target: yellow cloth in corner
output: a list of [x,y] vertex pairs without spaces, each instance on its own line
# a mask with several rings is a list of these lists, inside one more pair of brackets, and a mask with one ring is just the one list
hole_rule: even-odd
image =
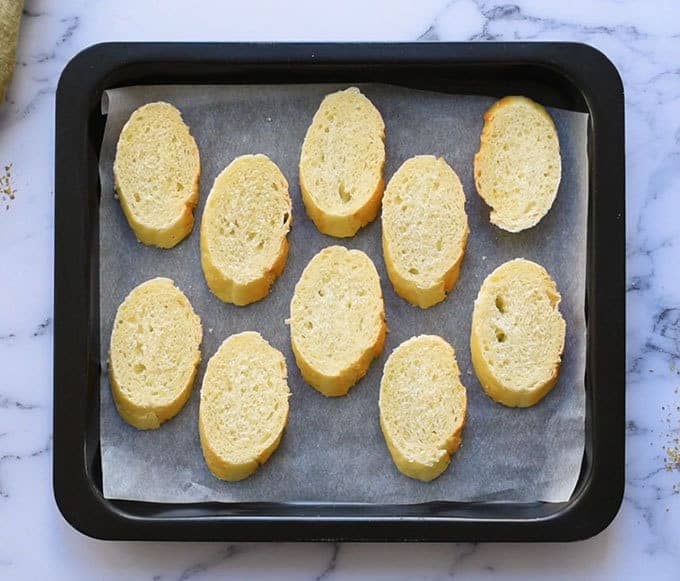
[[4,101],[6,92],[12,77],[15,66],[16,50],[20,20],[23,9],[23,0],[0,0],[0,104]]

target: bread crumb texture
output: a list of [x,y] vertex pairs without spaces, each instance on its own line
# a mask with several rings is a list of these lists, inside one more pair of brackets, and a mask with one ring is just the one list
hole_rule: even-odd
[[223,301],[244,306],[267,296],[273,283],[281,274],[286,264],[289,246],[286,238],[291,226],[292,213],[287,181],[278,167],[264,154],[242,156],[235,159],[217,177],[206,202],[201,224],[201,261],[207,283],[212,292]]
[[460,380],[460,373],[453,348],[441,337],[430,335],[422,335],[405,341],[392,352],[385,365],[381,382],[379,403],[381,428],[391,455],[398,469],[407,476],[424,481],[430,481],[439,476],[448,466],[452,455],[460,446],[467,413],[467,392]]
[[209,360],[202,384],[199,413],[199,432],[202,449],[208,467],[217,478],[229,481],[242,480],[250,475],[269,458],[279,445],[288,419],[290,391],[287,382],[287,371],[285,359],[281,352],[274,348],[257,332],[244,332],[230,337],[224,341],[218,350]]
[[113,396],[120,415],[128,423],[140,429],[155,429],[179,412],[190,395],[201,354],[199,349],[202,338],[201,322],[185,295],[167,278],[155,278],[141,284],[132,290],[118,309],[114,322],[110,346],[109,371]]
[[548,213],[555,199],[561,177],[561,162],[559,140],[553,120],[545,108],[526,97],[512,96],[497,101],[485,114],[479,150],[474,159],[474,177],[478,193],[491,208],[490,221],[498,227],[511,232],[518,232],[534,226]]
[[326,396],[343,396],[368,370],[372,360],[382,352],[386,333],[385,312],[379,277],[372,260],[360,250],[349,250],[340,246],[332,246],[324,249],[314,256],[304,270],[295,288],[291,304],[290,326],[292,347],[296,361],[304,379],[311,385]]
[[382,244],[387,271],[396,293],[412,304],[426,308],[443,301],[458,279],[469,231],[462,185],[457,175],[444,159],[429,155],[422,155],[406,160],[391,179],[386,189],[382,204]]
[[497,402],[514,407],[525,407],[533,405],[542,399],[554,386],[558,377],[565,340],[566,324],[559,310],[560,296],[554,281],[542,266],[524,259],[515,259],[500,266],[487,277],[481,287],[474,305],[471,334],[471,347],[472,361],[477,375],[486,393]]
[[351,237],[362,227],[375,219],[379,210],[384,187],[383,171],[385,160],[385,125],[379,112],[367,97],[354,87],[328,95],[324,98],[306,134],[302,147],[299,170],[302,198],[308,214],[321,233],[337,237]]
[[134,111],[122,130],[118,141],[113,169],[116,189],[122,208],[130,226],[139,240],[145,244],[166,248],[173,247],[191,233],[194,221],[193,210],[197,204],[199,193],[200,163],[198,147],[178,109],[168,103],[156,102],[145,105]]

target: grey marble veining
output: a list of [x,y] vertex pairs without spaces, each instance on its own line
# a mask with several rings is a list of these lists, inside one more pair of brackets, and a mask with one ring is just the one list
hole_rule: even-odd
[[[271,4],[257,1],[224,4],[197,0],[188,11],[184,2],[107,2],[26,0],[15,79],[0,113],[0,166],[11,164],[11,182],[17,197],[0,204],[0,579],[206,579],[214,577],[304,579],[364,578],[444,579],[448,578],[643,579],[677,579],[680,575],[680,494],[680,470],[669,470],[665,449],[680,433],[680,351],[679,199],[680,175],[680,3],[674,1],[576,0],[561,3],[527,0],[508,3],[481,0],[345,2],[323,7],[312,0]],[[67,61],[83,47],[108,40],[570,40],[591,43],[611,57],[623,77],[626,95],[628,324],[627,466],[625,499],[620,514],[605,532],[589,541],[564,545],[454,544],[414,545],[307,544],[220,544],[106,543],[84,538],[61,519],[51,495],[51,474],[53,215],[53,164],[54,94],[59,75]]]

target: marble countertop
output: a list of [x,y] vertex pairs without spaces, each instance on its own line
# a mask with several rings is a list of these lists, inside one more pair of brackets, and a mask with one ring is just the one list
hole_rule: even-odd
[[[680,282],[676,262],[680,246],[680,198],[675,197],[680,179],[680,3],[673,0],[641,3],[635,0],[547,2],[539,0],[514,0],[512,4],[479,0],[420,0],[346,1],[327,6],[317,0],[279,2],[256,0],[228,3],[195,0],[189,4],[177,0],[147,1],[26,0],[14,82],[0,111],[0,181],[6,175],[17,195],[0,198],[0,579],[205,579],[214,577],[341,578],[505,578],[678,579],[680,563],[680,471],[671,464],[666,450],[680,435]],[[53,499],[51,479],[53,228],[54,94],[59,75],[70,58],[91,43],[116,40],[325,40],[525,40],[577,40],[597,46],[611,58],[623,77],[626,95],[628,320],[627,452],[626,489],[621,511],[608,529],[593,539],[572,544],[447,544],[415,545],[335,544],[114,543],[92,540],[73,530],[61,517]]]

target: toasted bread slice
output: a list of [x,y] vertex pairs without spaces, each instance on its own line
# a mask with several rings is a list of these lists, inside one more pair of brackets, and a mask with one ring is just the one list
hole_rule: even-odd
[[202,449],[208,467],[217,478],[229,481],[239,481],[249,476],[272,455],[279,445],[288,418],[290,393],[287,382],[287,369],[284,356],[256,332],[244,332],[230,337],[224,341],[216,353],[209,360],[202,384],[199,412],[199,432]]
[[304,379],[316,389],[326,396],[343,396],[361,378],[366,374],[373,359],[382,352],[386,334],[385,313],[379,276],[370,258],[364,252],[331,245],[314,256],[304,270],[295,288],[291,303],[291,342],[296,361]]
[[559,310],[560,296],[554,281],[542,266],[524,259],[515,259],[501,265],[486,278],[481,287],[474,306],[471,331],[471,355],[476,374],[486,393],[497,402],[513,407],[527,407],[536,404],[554,387],[558,377],[565,340],[566,324]]
[[118,309],[112,330],[108,368],[114,401],[121,416],[126,422],[139,429],[154,429],[178,413],[189,397],[201,356],[199,348],[202,338],[201,322],[187,298],[169,278],[155,278],[141,284],[132,290]]
[[561,177],[561,161],[558,135],[552,118],[545,108],[525,97],[511,96],[497,101],[485,114],[479,150],[474,159],[474,170],[475,182],[478,193],[491,208],[490,221],[499,227],[510,232],[518,232],[535,226],[549,211],[556,197]]
[[384,187],[383,170],[385,160],[385,126],[381,115],[372,103],[355,87],[328,95],[324,98],[306,134],[301,153],[299,172],[302,197],[308,214],[321,233],[337,237],[352,237],[360,228],[377,218]]
[[387,272],[397,294],[412,304],[426,308],[444,300],[457,281],[469,233],[467,217],[465,210],[465,195],[459,178],[444,159],[428,155],[422,155],[406,160],[391,179],[386,189],[382,204],[382,245]]
[[274,281],[279,277],[285,266],[289,248],[287,237],[292,222],[291,203],[287,181],[277,166],[265,154],[239,156],[217,177],[206,202],[201,224],[201,262],[207,283],[212,292],[223,301],[243,306],[266,297]]
[[119,139],[113,168],[115,185],[122,208],[129,224],[139,241],[145,244],[166,248],[173,247],[191,233],[194,222],[193,209],[197,205],[199,193],[200,163],[198,147],[187,126],[183,121],[180,111],[168,103],[156,102],[142,106],[135,111],[122,129]]
[[460,446],[467,413],[467,393],[460,380],[460,373],[453,348],[441,337],[430,335],[422,335],[405,341],[392,352],[385,365],[381,382],[379,402],[381,428],[393,460],[400,472],[412,478],[427,482],[437,478],[448,466],[452,455]]

